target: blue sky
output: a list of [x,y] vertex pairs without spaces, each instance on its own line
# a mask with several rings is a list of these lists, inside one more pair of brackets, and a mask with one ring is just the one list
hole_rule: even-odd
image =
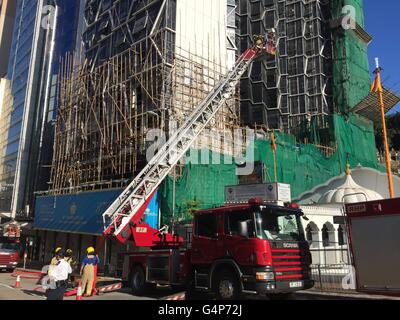
[[[379,57],[381,66],[385,69],[382,74],[382,78],[384,85],[393,90],[400,95],[400,0],[364,0],[366,28],[367,32],[372,35],[374,39],[369,48],[369,58],[371,72],[375,67],[374,57]],[[395,110],[400,111],[400,105],[398,105]]]

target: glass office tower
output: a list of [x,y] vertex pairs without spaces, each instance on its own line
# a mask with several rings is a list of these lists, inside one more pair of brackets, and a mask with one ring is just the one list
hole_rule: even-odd
[[0,211],[5,212],[10,212],[12,205],[12,198],[14,189],[17,163],[22,128],[23,118],[28,92],[32,54],[32,45],[34,42],[35,26],[38,3],[36,1],[18,0],[14,32],[7,77],[11,80],[12,106],[7,109],[8,115],[3,114],[4,117],[8,117],[8,128],[2,128],[3,133],[6,137],[2,147],[4,150],[2,161],[2,166],[3,170],[0,174],[0,183],[1,187],[0,198]]
[[2,147],[4,151],[3,156],[0,160],[3,169],[0,173],[0,212],[12,212],[13,216],[26,217],[31,213],[34,200],[34,192],[39,189],[43,189],[43,185],[49,180],[46,172],[50,169],[46,166],[51,158],[53,142],[52,127],[57,107],[57,81],[60,57],[71,51],[80,50],[80,40],[79,31],[83,26],[81,17],[84,0],[18,0],[11,53],[7,77],[11,80],[11,96],[9,100],[8,119],[6,128],[2,128],[2,132],[5,137]]

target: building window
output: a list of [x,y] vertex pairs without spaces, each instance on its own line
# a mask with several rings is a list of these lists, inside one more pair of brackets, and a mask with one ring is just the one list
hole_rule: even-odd
[[328,247],[330,245],[329,236],[329,231],[326,225],[324,225],[322,231],[322,237],[323,245],[324,247]]
[[322,238],[323,246],[326,247],[335,245],[335,241],[334,236],[335,236],[334,232],[335,232],[333,225],[328,222],[326,223],[325,223],[322,229]]
[[197,215],[195,224],[196,226],[196,235],[201,237],[212,238],[216,236],[217,232],[217,218],[215,214],[203,214],[198,216]]
[[312,234],[312,230],[310,225],[308,225],[306,229],[306,239],[308,242],[312,242],[313,240]]
[[317,226],[314,222],[310,222],[307,226],[305,230],[306,234],[306,239],[309,243],[311,248],[318,248],[320,239],[319,238],[319,230]]
[[338,238],[339,246],[343,246],[345,245],[344,230],[342,225],[340,225],[338,229]]
[[[253,214],[248,211],[234,211],[234,212],[227,214],[225,221],[225,233],[231,235],[239,235],[239,223],[242,222],[248,221],[252,219],[252,215]],[[255,236],[254,228],[250,228],[249,233],[250,235]]]

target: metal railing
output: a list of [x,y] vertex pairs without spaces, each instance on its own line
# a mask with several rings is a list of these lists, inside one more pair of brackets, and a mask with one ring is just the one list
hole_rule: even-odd
[[354,278],[353,267],[348,264],[340,264],[336,265],[311,265],[311,271],[312,279],[315,281],[314,290],[328,291],[335,292],[354,292],[354,285],[355,283]]
[[349,252],[347,244],[340,244],[336,242],[326,241],[309,241],[311,254],[312,254],[312,265],[345,265],[351,263]]
[[351,264],[351,258],[347,245],[328,241],[310,241],[310,249],[312,257],[311,275],[315,283],[314,290],[337,292],[350,292],[354,291],[354,270]]

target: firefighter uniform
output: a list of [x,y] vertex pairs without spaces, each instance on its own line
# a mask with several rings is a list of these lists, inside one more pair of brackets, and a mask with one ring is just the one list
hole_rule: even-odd
[[62,250],[62,248],[61,247],[57,247],[54,251],[54,255],[50,263],[50,265],[54,266],[58,264],[57,254],[61,252]]
[[95,248],[91,247],[87,249],[87,256],[83,259],[81,268],[82,282],[82,292],[84,292],[86,297],[87,296],[91,296],[93,292],[93,287],[96,275],[97,270],[97,266],[99,263],[99,259],[95,253]]
[[65,258],[65,262],[66,260],[70,265],[73,271],[75,269],[77,265],[77,261],[74,259],[73,255],[73,251],[71,249],[67,249]]
[[49,266],[48,273],[50,276],[54,268],[59,262],[59,260],[57,258],[58,254],[63,252],[61,247],[57,247],[54,251],[54,256],[51,261]]
[[264,45],[265,41],[265,37],[261,35],[254,35],[253,37],[253,41],[256,46],[260,48]]

